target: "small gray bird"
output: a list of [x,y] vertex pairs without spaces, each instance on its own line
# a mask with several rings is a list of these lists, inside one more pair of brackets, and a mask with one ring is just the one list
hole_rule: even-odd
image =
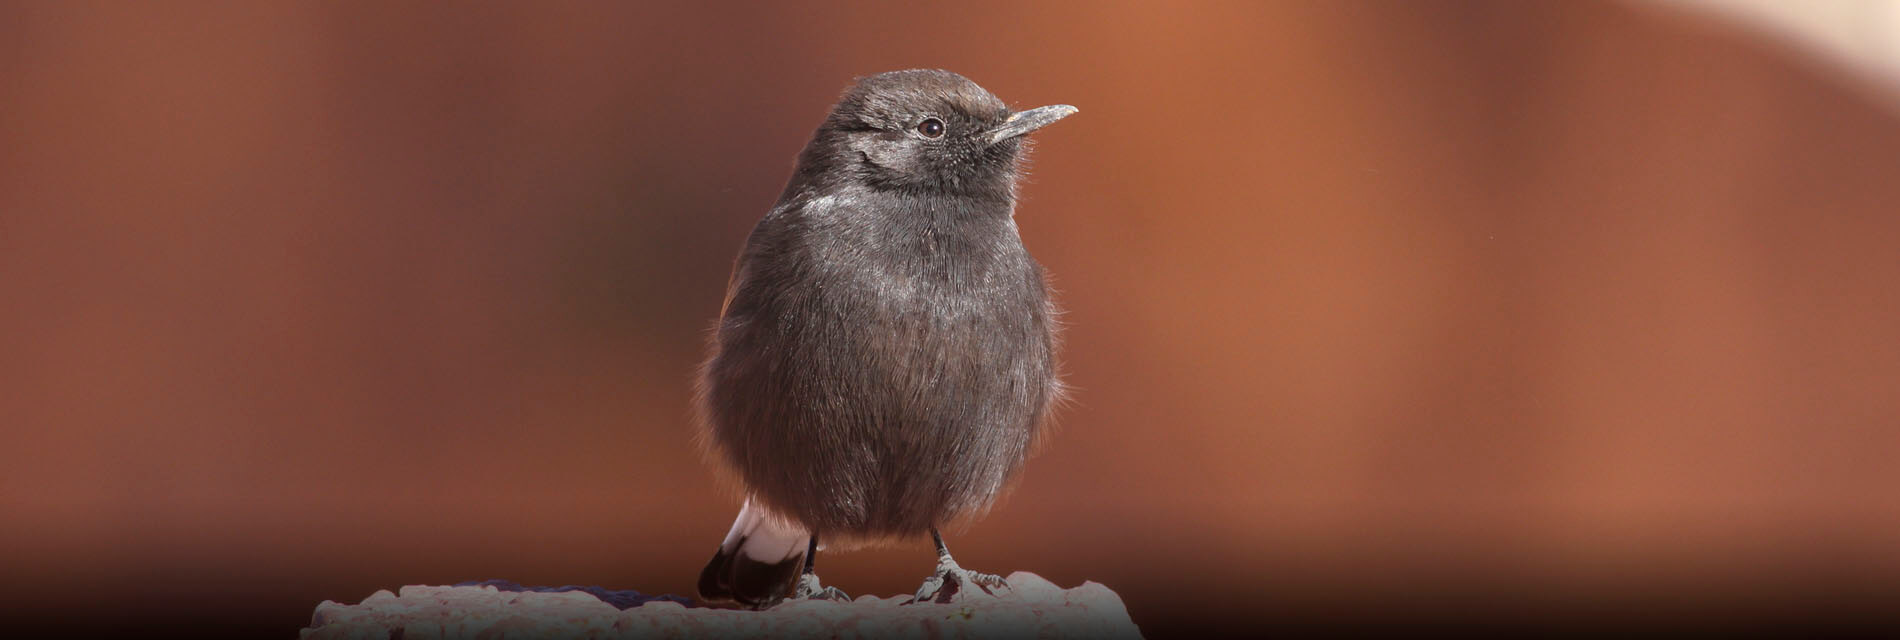
[[940,555],[937,571],[920,589],[915,600],[947,602],[972,589],[993,593],[1008,588],[998,577],[965,571],[953,561],[937,529],[984,512],[1026,459],[1058,397],[1056,321],[1042,271],[1023,246],[1013,216],[1026,134],[1078,111],[1064,104],[1015,112],[986,90],[960,75],[941,70],[907,70],[865,77],[845,93],[804,149],[780,199],[752,231],[736,263],[697,396],[704,442],[744,489],[747,499],[728,535],[698,580],[701,598],[763,609],[790,597],[843,598],[842,591],[821,586],[812,570],[821,537],[833,546],[883,542],[930,534]]

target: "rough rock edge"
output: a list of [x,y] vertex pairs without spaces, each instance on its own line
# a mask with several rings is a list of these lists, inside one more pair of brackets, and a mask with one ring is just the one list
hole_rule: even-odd
[[794,601],[760,612],[688,607],[672,601],[657,600],[622,610],[585,591],[504,591],[492,586],[404,586],[396,594],[382,589],[355,606],[326,601],[316,607],[310,627],[301,631],[302,640],[394,640],[553,638],[1015,638],[1140,638],[1139,633],[1117,593],[1093,581],[1067,591],[1030,572],[1015,572],[1006,579],[1013,589],[999,598],[974,594],[952,604],[904,604],[910,597],[881,598],[867,595],[850,602]]

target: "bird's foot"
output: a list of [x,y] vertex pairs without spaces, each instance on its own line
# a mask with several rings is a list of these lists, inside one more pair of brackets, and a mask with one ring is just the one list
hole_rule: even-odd
[[996,575],[980,573],[963,569],[952,560],[945,558],[939,563],[936,573],[925,581],[909,604],[925,602],[944,604],[957,602],[974,595],[996,597],[1009,592],[1011,588],[1004,579]]
[[836,587],[829,587],[822,585],[815,573],[805,573],[799,578],[792,599],[805,600],[819,600],[844,602],[852,600],[846,593]]

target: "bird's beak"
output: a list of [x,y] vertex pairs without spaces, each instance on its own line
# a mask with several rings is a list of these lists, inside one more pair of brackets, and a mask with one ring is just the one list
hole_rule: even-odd
[[1078,108],[1068,105],[1050,105],[1014,113],[1002,124],[988,132],[989,144],[994,144],[1029,133],[1077,112]]

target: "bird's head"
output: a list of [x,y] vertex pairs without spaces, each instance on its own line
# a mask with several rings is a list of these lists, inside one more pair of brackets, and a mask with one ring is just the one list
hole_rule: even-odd
[[1024,135],[1078,111],[1075,107],[1060,104],[1015,112],[989,92],[961,75],[942,70],[905,70],[865,77],[845,93],[801,156],[799,175],[823,188],[855,184],[875,189],[1012,199]]

